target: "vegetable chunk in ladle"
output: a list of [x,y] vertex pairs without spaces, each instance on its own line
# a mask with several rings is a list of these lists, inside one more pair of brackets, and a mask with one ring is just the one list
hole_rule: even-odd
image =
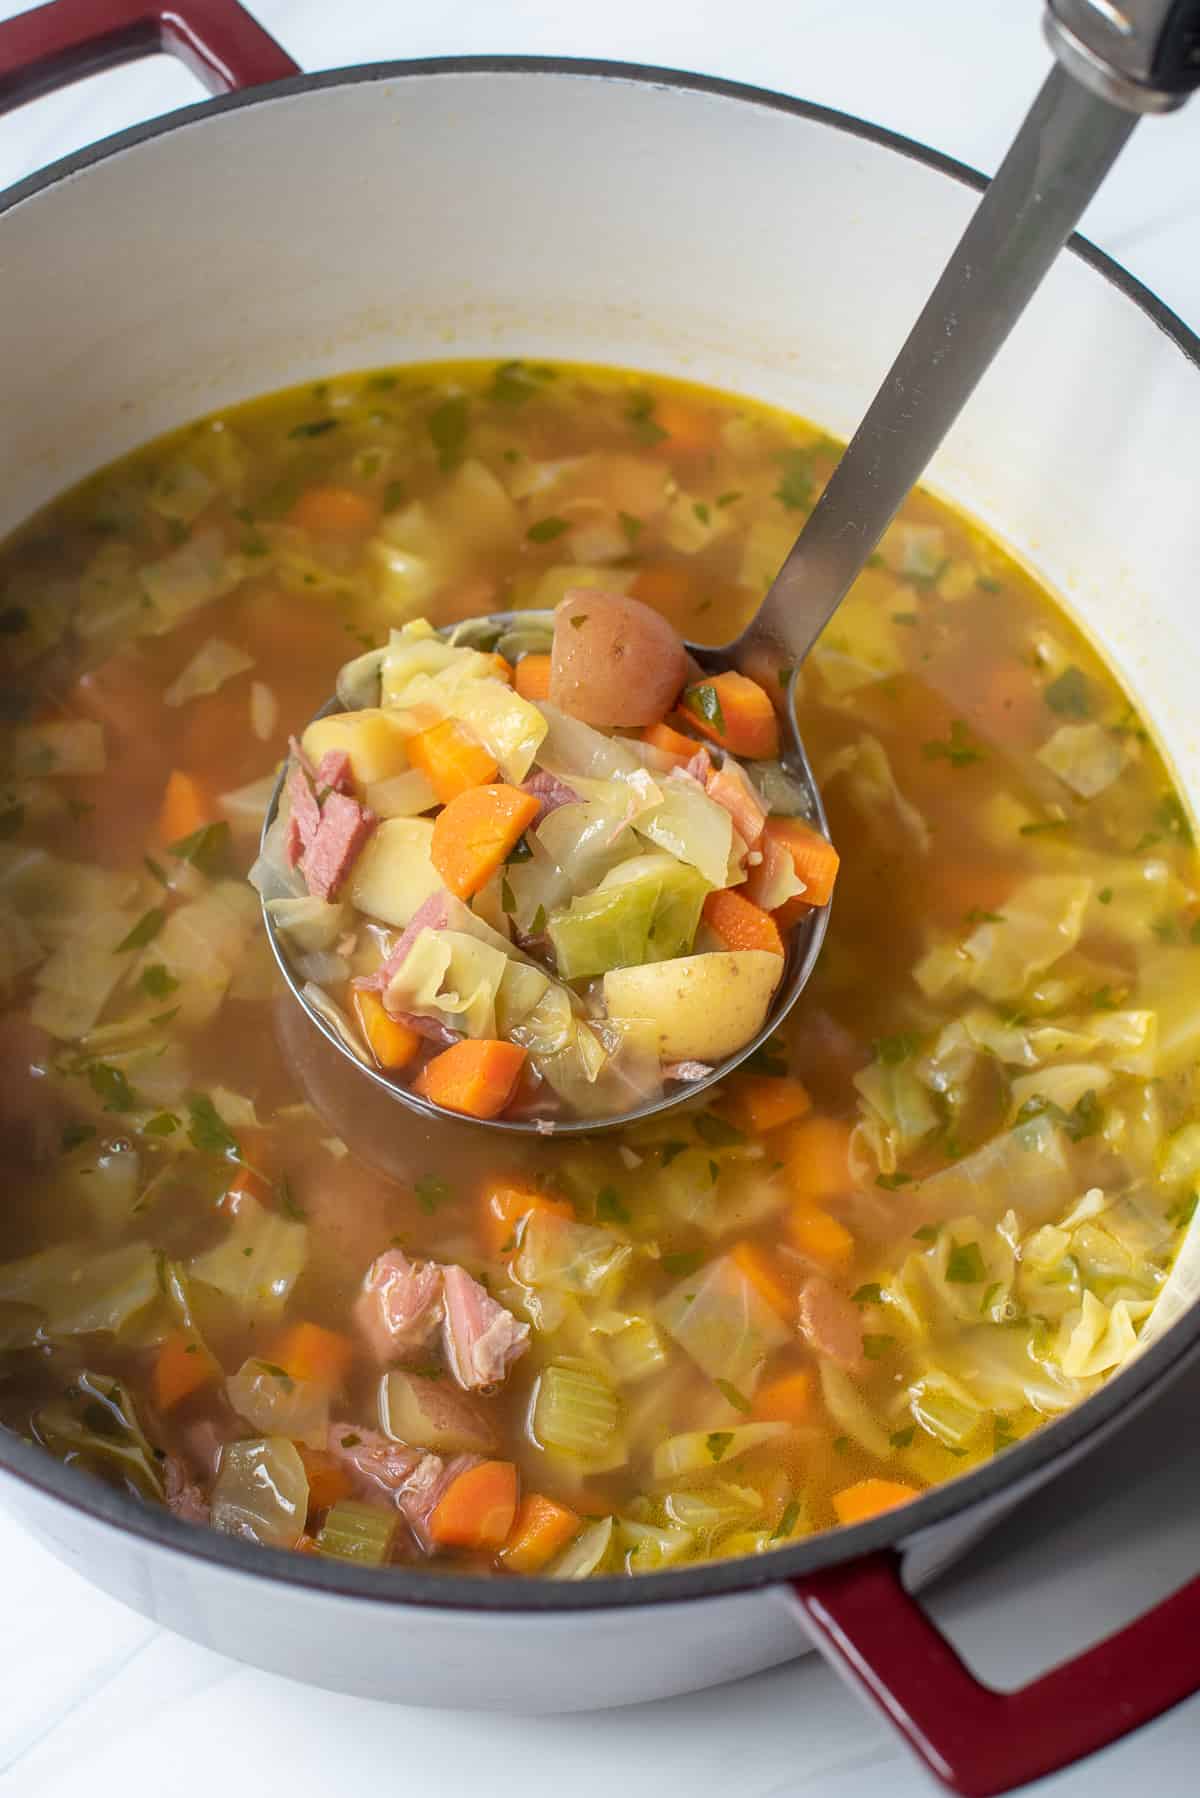
[[663,617],[625,594],[570,588],[555,612],[492,617],[439,633],[417,620],[341,670],[337,697],[294,743],[254,870],[272,943],[291,989],[326,1036],[385,1088],[412,1106],[527,1131],[594,1129],[647,1115],[717,1080],[764,1039],[804,985],[821,940],[838,862],[777,673],[774,690],[728,667],[703,668]]

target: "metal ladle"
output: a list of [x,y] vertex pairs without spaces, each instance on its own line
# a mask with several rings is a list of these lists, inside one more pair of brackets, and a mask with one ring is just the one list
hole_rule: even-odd
[[[807,819],[827,831],[822,802],[794,719],[799,667],[953,424],[1130,136],[1141,113],[1172,111],[1200,82],[1200,0],[1049,0],[1044,28],[1057,60],[916,323],[752,621],[738,637],[720,648],[687,645],[705,673],[746,666],[791,669],[784,720],[783,765],[807,798]],[[578,1134],[646,1119],[710,1088],[761,1046],[796,1003],[814,967],[827,928],[828,908],[816,909],[791,932],[784,973],[763,1029],[705,1078],[681,1084],[666,1096],[617,1116],[555,1120],[555,1134]],[[290,991],[323,1035],[397,1101],[431,1119],[448,1115],[356,1058],[299,988],[265,906],[267,934]],[[530,613],[506,613],[471,622],[471,641],[491,625],[497,634],[532,622]],[[500,1118],[488,1127],[512,1134],[538,1134],[538,1121]],[[273,822],[282,786],[281,776],[263,830]],[[335,699],[318,716],[341,708]]]

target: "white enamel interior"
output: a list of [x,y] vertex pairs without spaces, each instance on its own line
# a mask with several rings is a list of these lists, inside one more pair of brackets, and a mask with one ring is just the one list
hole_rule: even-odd
[[[0,216],[0,363],[6,427],[0,447],[0,533],[87,471],[190,417],[283,385],[360,366],[453,355],[570,357],[681,374],[773,401],[844,435],[853,428],[970,212],[973,192],[905,155],[767,105],[610,77],[480,72],[374,79],[302,92],[196,120],[63,179]],[[1062,257],[935,464],[929,484],[988,523],[1054,585],[1110,657],[1155,728],[1194,803],[1200,795],[1192,591],[1197,565],[1196,469],[1200,469],[1200,373],[1142,311],[1079,259]],[[236,1603],[228,1576],[110,1539],[100,1582],[201,1640],[300,1676],[377,1695],[507,1704],[512,1689],[490,1628],[479,1639],[469,1694],[457,1660],[397,1658],[386,1675],[351,1667],[354,1604],[294,1597],[254,1609],[269,1588],[250,1581]],[[636,1637],[639,1696],[676,1688],[650,1644],[693,1629],[688,1605],[658,1626],[645,1610],[588,1622],[591,1703],[613,1703],[629,1693],[619,1662]],[[698,1685],[782,1658],[794,1640],[776,1605],[753,1594],[727,1605],[734,1630],[692,1662],[687,1683]],[[579,1702],[578,1664],[556,1654],[570,1618],[517,1623],[546,1709]],[[34,1521],[64,1554],[79,1554],[78,1519],[41,1499]],[[328,1653],[298,1652],[293,1624],[320,1610],[329,1627]],[[374,1647],[383,1650],[382,1608],[367,1607]],[[1200,1233],[1193,1232],[1192,1272],[1200,1280]]]

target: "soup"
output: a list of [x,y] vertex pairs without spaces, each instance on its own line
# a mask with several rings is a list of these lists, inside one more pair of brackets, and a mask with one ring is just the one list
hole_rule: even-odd
[[247,875],[289,734],[328,699],[339,667],[421,616],[440,627],[498,608],[551,608],[579,588],[632,595],[692,639],[725,641],[758,602],[833,465],[837,447],[808,426],[744,401],[640,375],[514,363],[442,365],[341,378],[210,418],[100,474],[34,519],[3,551],[4,769],[0,808],[6,1207],[0,1227],[0,1423],[151,1502],[248,1539],[356,1561],[578,1579],[758,1552],[883,1510],[984,1461],[1089,1394],[1132,1354],[1196,1206],[1199,908],[1190,822],[1143,723],[1075,627],[994,542],[921,492],[913,498],[805,666],[798,713],[843,862],[827,942],[799,1008],[742,1071],[669,1115],[585,1139],[507,1139],[394,1111],[385,1172],[306,1067]]
[[783,764],[777,706],[787,702],[777,671],[763,684],[734,669],[690,678],[685,643],[660,614],[631,596],[570,587],[554,614],[523,612],[512,629],[486,619],[441,638],[423,618],[406,624],[338,674],[345,707],[314,720],[292,744],[282,799],[251,875],[307,1005],[351,1053],[441,1109],[486,1120],[518,1119],[548,1135],[578,1120],[627,1121],[674,1089],[697,1085],[762,1036],[797,923],[831,899],[838,854],[803,813],[812,806],[808,782]]

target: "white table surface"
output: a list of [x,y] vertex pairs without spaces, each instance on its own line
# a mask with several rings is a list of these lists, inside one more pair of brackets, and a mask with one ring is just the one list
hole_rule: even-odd
[[[0,1787],[24,1798],[127,1798],[130,1792],[168,1789],[174,1798],[261,1798],[262,1792],[309,1798],[361,1789],[407,1790],[455,1798],[486,1788],[490,1798],[564,1788],[575,1798],[658,1798],[664,1791],[743,1798],[928,1798],[934,1787],[815,1657],[715,1692],[621,1711],[538,1721],[389,1707],[310,1690],[224,1659],[151,1626],[60,1567],[0,1512],[0,1564],[6,1598],[0,1644]],[[257,0],[256,13],[304,67],[315,69],[383,58],[490,52],[601,56],[689,68],[777,88],[881,122],[985,169],[994,167],[1046,68],[1037,0],[615,0],[594,8],[580,0],[340,0]],[[1200,1377],[1174,1392],[1107,1450],[1037,1500],[933,1595],[932,1608],[975,1667],[1000,1684],[1018,1684],[1121,1622],[1195,1573],[1200,1562]],[[1087,232],[1200,329],[1200,101],[1172,119],[1144,123],[1084,223]],[[0,188],[89,142],[199,97],[194,81],[173,62],[159,58],[95,79],[0,120]],[[1189,1797],[1199,1791],[1200,1698],[1080,1769],[1041,1786],[1047,1798]],[[0,0],[0,18],[23,9]]]

